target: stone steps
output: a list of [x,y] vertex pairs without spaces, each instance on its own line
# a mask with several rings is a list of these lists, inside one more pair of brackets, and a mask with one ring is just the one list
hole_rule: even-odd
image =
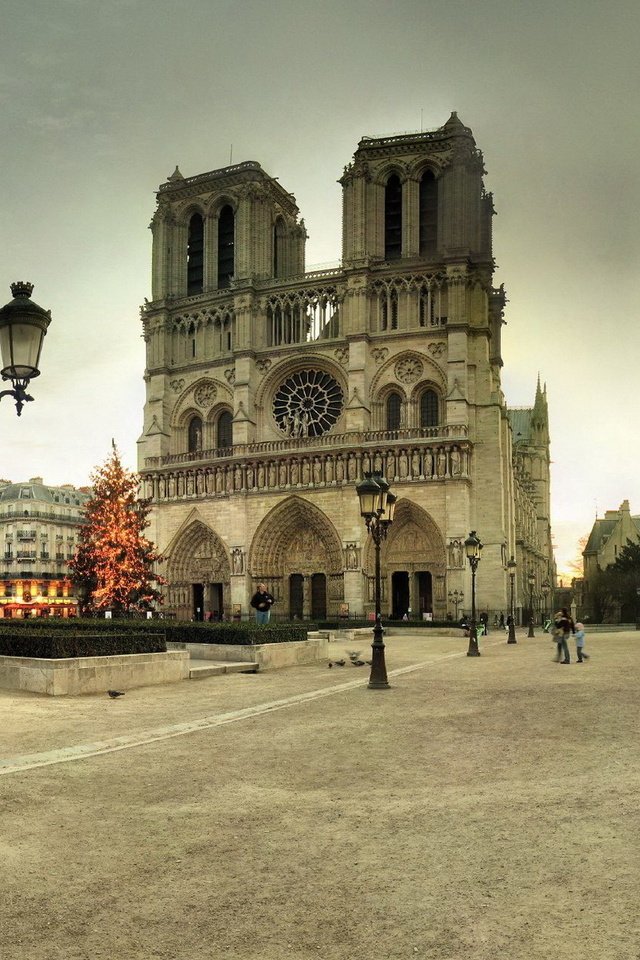
[[240,662],[236,661],[221,661],[195,660],[191,659],[189,665],[189,679],[202,679],[206,677],[229,673],[250,672],[257,672],[259,667],[258,662],[244,661]]

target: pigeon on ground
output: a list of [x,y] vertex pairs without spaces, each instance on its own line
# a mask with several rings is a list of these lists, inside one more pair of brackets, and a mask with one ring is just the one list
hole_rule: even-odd
[[341,667],[345,666],[346,661],[343,659],[341,660],[335,661],[335,665]]
[[355,666],[360,666],[365,665],[365,661],[359,660],[352,660],[352,664]]
[[113,699],[120,697],[125,695],[125,693],[120,691],[114,690],[108,690],[107,692],[109,697]]
[[332,668],[333,666],[333,664],[330,660],[328,663],[328,668]]

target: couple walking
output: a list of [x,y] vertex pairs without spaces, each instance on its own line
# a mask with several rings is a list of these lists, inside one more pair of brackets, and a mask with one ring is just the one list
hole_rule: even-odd
[[570,657],[568,643],[569,637],[573,634],[576,639],[577,662],[581,663],[590,657],[584,650],[585,631],[582,623],[575,623],[565,607],[554,615],[554,635],[557,646],[557,654],[555,661],[564,664],[570,664]]

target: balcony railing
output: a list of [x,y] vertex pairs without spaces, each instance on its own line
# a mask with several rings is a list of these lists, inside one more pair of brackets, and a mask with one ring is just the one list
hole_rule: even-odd
[[228,460],[239,458],[253,458],[260,459],[278,453],[283,454],[322,451],[327,448],[342,449],[367,448],[373,445],[386,444],[400,445],[422,440],[445,441],[458,440],[462,441],[467,439],[467,428],[463,425],[449,425],[424,428],[407,428],[390,431],[381,431],[354,432],[340,435],[328,434],[318,437],[296,438],[286,438],[247,444],[237,444],[231,447],[219,448],[173,454],[160,457],[150,457],[145,459],[145,469],[154,469],[171,465],[201,464],[213,461]]

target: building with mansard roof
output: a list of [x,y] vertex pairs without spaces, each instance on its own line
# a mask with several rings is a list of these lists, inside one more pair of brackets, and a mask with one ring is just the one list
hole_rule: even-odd
[[0,617],[21,618],[36,616],[75,616],[78,611],[78,603],[66,564],[74,556],[79,538],[79,527],[84,518],[84,507],[90,496],[88,488],[77,489],[73,485],[51,486],[44,483],[42,477],[36,477],[17,483],[0,479],[0,536],[3,542],[3,562],[0,568]]
[[283,616],[320,618],[371,613],[374,602],[374,550],[360,515],[355,486],[366,472],[381,471],[398,497],[395,519],[381,555],[383,614],[443,617],[456,612],[451,597],[465,597],[457,614],[470,610],[471,581],[463,543],[473,529],[484,543],[477,581],[479,610],[509,612],[508,558],[517,558],[516,605],[528,600],[527,572],[535,571],[535,607],[541,608],[540,586],[553,572],[549,515],[549,433],[545,394],[538,388],[533,409],[509,413],[501,387],[504,288],[495,286],[492,244],[493,197],[483,188],[484,162],[470,129],[453,114],[444,126],[431,132],[362,139],[340,179],[343,198],[342,261],[337,269],[305,272],[306,230],[293,195],[253,160],[187,178],[177,169],[159,188],[153,221],[152,294],[141,310],[146,350],[144,427],[139,443],[139,467],[152,507],[150,535],[165,558],[167,606],[182,617],[245,615],[257,583],[266,582]]

